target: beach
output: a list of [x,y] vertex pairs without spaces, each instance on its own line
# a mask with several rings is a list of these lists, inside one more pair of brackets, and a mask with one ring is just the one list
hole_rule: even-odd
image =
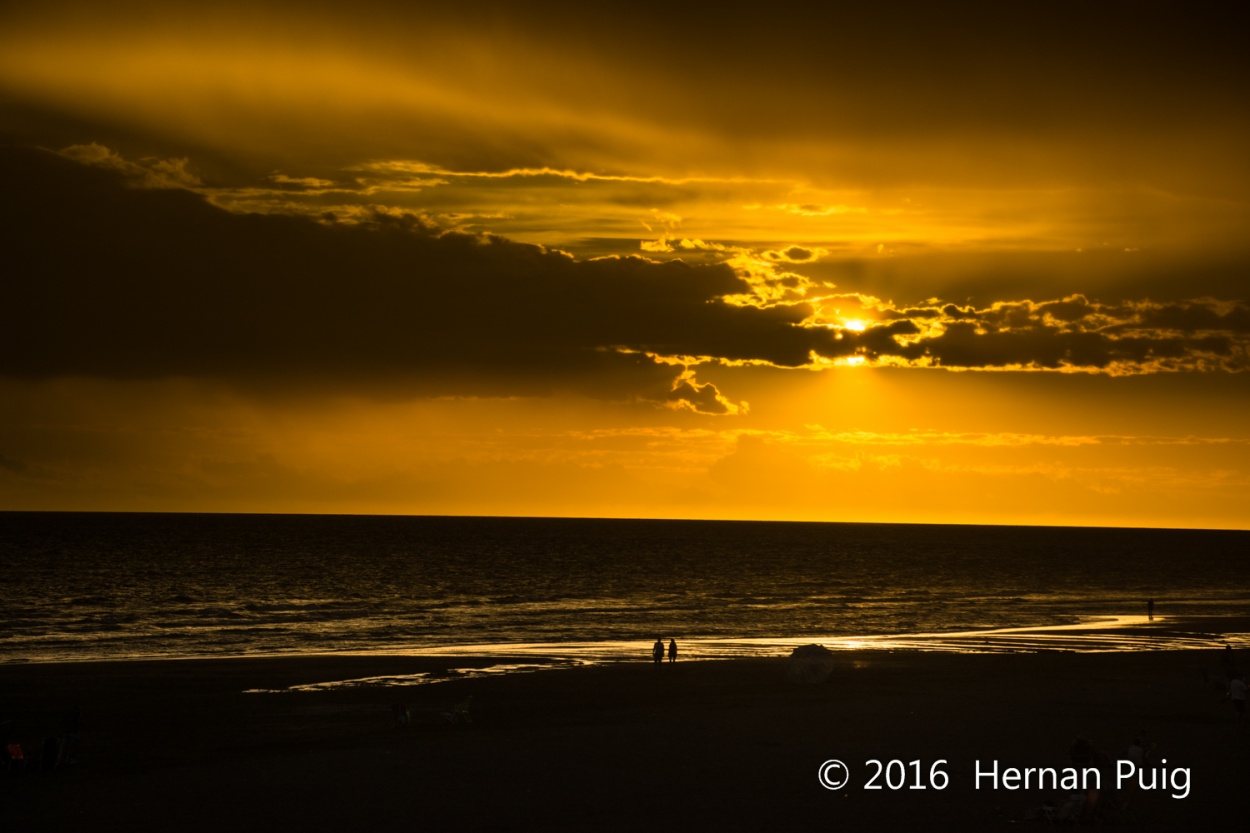
[[[1245,818],[1250,732],[1223,697],[1227,666],[1215,641],[1210,650],[1079,653],[1057,651],[980,654],[880,650],[838,651],[827,683],[791,683],[785,657],[668,663],[630,662],[475,677],[454,670],[508,661],[507,657],[307,656],[3,665],[0,669],[0,709],[29,737],[63,731],[64,714],[81,707],[80,740],[60,769],[4,772],[1,809],[5,828],[56,831],[284,829],[317,830],[423,828],[456,830],[827,829],[839,827],[990,829],[1025,821],[1062,791],[1010,782],[1008,768],[1068,768],[1068,746],[1081,735],[1114,761],[1140,736],[1159,777],[1154,790],[1135,789],[1124,822],[1161,829]],[[447,676],[432,685],[374,684],[291,690],[293,686],[423,673]],[[843,761],[850,781],[840,789],[827,789],[817,780],[825,760]],[[456,703],[471,695],[470,720],[447,720]],[[1244,669],[1248,651],[1239,647],[1234,660]],[[395,709],[402,702],[409,716],[406,726]],[[877,768],[879,790],[865,788]],[[1244,623],[1228,622],[1229,632],[1245,632]]]

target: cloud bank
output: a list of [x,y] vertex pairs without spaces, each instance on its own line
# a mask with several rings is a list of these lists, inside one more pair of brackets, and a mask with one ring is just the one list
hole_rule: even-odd
[[697,264],[615,256],[587,260],[495,236],[443,231],[417,215],[378,210],[355,221],[226,211],[184,187],[195,183],[184,162],[131,164],[104,148],[74,150],[74,159],[44,151],[11,148],[0,151],[0,213],[5,229],[10,317],[0,334],[0,374],[14,378],[203,378],[247,386],[300,385],[388,396],[541,395],[565,391],[721,414],[739,413],[744,406],[694,373],[698,365],[751,364],[810,369],[841,363],[960,369],[1082,371],[1121,375],[1177,371],[1239,371],[1247,368],[1250,310],[1244,301],[1101,302],[1078,295],[1051,301],[1002,301],[980,309],[931,299],[908,307],[859,297],[868,320],[849,327],[822,316],[822,304],[841,298],[813,281],[792,285],[768,303],[748,304],[772,255],[783,264],[811,259],[815,251],[796,246],[742,266],[743,258]]
[[11,377],[206,378],[244,385],[298,384],[402,395],[536,395],[569,390],[600,397],[641,399],[713,413],[731,413],[738,407],[684,369],[647,355],[706,354],[798,366],[807,360],[815,334],[795,326],[809,310],[740,308],[716,300],[747,288],[728,266],[657,262],[635,257],[578,261],[565,254],[500,238],[439,231],[415,215],[380,212],[360,222],[342,223],[299,216],[228,213],[188,190],[131,186],[145,177],[101,153],[102,166],[87,167],[51,153],[8,148],[0,154],[0,175],[7,184],[0,201],[10,265],[10,319],[3,331],[0,373]]

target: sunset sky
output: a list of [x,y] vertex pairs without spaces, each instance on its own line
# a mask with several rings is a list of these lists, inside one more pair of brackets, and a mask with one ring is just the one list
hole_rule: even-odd
[[532,515],[1250,528],[1250,53],[1242,17],[1232,5],[1137,3],[739,5],[532,3],[52,3],[0,9],[0,203],[4,321],[0,328],[0,509]]

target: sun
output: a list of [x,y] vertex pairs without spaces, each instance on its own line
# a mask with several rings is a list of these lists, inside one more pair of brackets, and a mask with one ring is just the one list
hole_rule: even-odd
[[858,332],[862,332],[866,330],[868,326],[868,323],[859,319],[849,319],[844,321],[843,328]]

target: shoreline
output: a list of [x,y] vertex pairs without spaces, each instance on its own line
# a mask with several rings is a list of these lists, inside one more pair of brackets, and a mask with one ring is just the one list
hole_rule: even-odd
[[[799,637],[693,637],[680,640],[682,661],[783,657],[801,645],[820,644],[836,652],[870,650],[969,653],[1001,653],[1051,651],[1106,653],[1169,650],[1201,650],[1229,643],[1238,646],[1250,644],[1250,616],[1128,616],[1112,614],[1092,614],[1077,623],[915,633],[851,635],[807,635]],[[57,658],[0,658],[0,668],[30,665],[54,665],[88,663],[167,662],[333,657],[405,657],[438,659],[456,657],[471,659],[475,668],[482,668],[484,660],[495,658],[526,666],[604,665],[650,657],[651,640],[609,641],[590,642],[476,643],[397,647],[388,649],[297,652],[145,655]]]

